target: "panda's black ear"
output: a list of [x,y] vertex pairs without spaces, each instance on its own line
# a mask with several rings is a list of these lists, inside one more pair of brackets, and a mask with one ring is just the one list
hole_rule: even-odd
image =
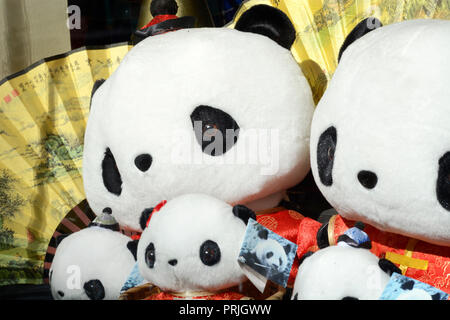
[[291,245],[290,244],[286,244],[284,247],[285,253],[288,254],[290,253],[291,249]]
[[285,13],[278,9],[267,5],[255,5],[243,13],[235,25],[235,29],[241,31],[254,33],[266,36],[278,43],[281,46],[289,50],[294,42],[296,37],[296,32],[294,27],[288,16]]
[[359,23],[356,26],[348,35],[345,40],[340,49],[338,56],[338,63],[347,47],[351,45],[353,42],[362,37],[368,33],[382,26],[382,24],[380,20],[374,17],[370,17],[363,20]]
[[401,271],[395,264],[388,260],[384,258],[381,258],[378,263],[380,268],[389,275],[391,276],[394,272],[395,273],[401,274]]
[[143,211],[141,214],[140,221],[139,221],[141,229],[144,230],[146,228],[147,222],[150,216],[154,209],[155,208],[148,208],[144,210]]
[[137,260],[137,249],[139,241],[140,240],[132,240],[134,241],[129,241],[127,244],[127,248],[129,249],[133,256],[136,262]]
[[256,214],[252,210],[247,207],[243,205],[235,205],[232,210],[234,215],[242,220],[246,225],[248,224],[248,220],[251,218],[254,220],[256,220]]
[[406,290],[412,290],[414,287],[415,282],[412,280],[408,280],[406,281],[401,285],[401,289]]
[[258,237],[264,240],[267,240],[268,238],[268,234],[269,234],[268,230],[264,229],[260,230],[258,233]]
[[96,81],[93,86],[91,93],[90,104],[90,109],[92,105],[92,99],[95,93],[98,89],[106,80],[104,79],[100,79]]
[[330,245],[328,237],[328,222],[324,223],[322,225],[319,229],[316,235],[316,239],[319,249],[322,249],[329,246]]

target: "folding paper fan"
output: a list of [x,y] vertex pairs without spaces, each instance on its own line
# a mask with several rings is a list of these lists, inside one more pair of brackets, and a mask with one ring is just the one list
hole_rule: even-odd
[[21,283],[36,284],[43,282],[44,259],[50,241],[55,231],[67,214],[85,198],[82,181],[81,172],[84,133],[88,116],[91,91],[95,81],[101,78],[107,78],[117,67],[130,48],[129,44],[118,44],[106,47],[83,48],[58,56],[41,61],[21,72],[7,78],[0,82],[0,285]]
[[314,100],[317,104],[323,94],[337,66],[339,50],[346,37],[359,22],[368,17],[374,17],[380,20],[383,25],[391,24],[399,21],[423,18],[450,19],[450,1],[422,0],[294,0],[249,0],[242,3],[233,21],[227,26],[232,28],[243,13],[254,5],[263,4],[274,6],[286,13],[294,24],[297,32],[297,38],[291,50],[294,56],[301,67],[313,90]]

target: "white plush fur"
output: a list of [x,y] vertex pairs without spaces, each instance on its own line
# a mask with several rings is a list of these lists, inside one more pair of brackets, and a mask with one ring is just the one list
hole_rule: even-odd
[[[284,248],[275,240],[270,238],[266,240],[260,240],[256,246],[254,252],[259,261],[264,265],[272,267],[276,270],[280,272],[284,271],[287,265],[287,256]],[[267,253],[271,253],[270,257],[267,257]]]
[[[150,282],[167,291],[174,292],[204,291],[212,292],[236,285],[245,279],[237,261],[246,228],[245,223],[233,214],[231,206],[220,200],[201,194],[187,194],[170,200],[159,212],[153,214],[149,226],[145,229],[139,242],[137,255],[139,268],[142,276]],[[215,242],[220,246],[221,256],[220,262],[212,266],[205,266],[200,259],[200,247],[207,239]],[[149,268],[145,261],[145,250],[151,242],[155,246],[155,263],[153,268]],[[168,261],[175,259],[179,262],[175,266],[169,265]]]
[[[280,201],[284,190],[295,185],[302,180],[309,170],[309,142],[310,124],[314,107],[310,87],[290,52],[264,36],[223,28],[183,30],[149,38],[141,42],[129,52],[116,71],[100,88],[94,96],[86,132],[83,168],[84,185],[88,202],[95,212],[99,213],[106,207],[111,207],[114,217],[123,225],[140,230],[138,222],[141,212],[165,199],[169,200],[177,196],[191,192],[206,193],[232,204],[250,204],[255,209],[273,207]],[[191,113],[198,105],[209,105],[229,113],[241,128],[237,144],[222,156],[214,157],[204,154],[196,140],[190,118]],[[123,191],[119,197],[106,191],[101,178],[101,163],[107,146],[114,155],[123,180]],[[139,171],[134,164],[135,156],[148,152],[153,158],[153,164],[146,173]],[[269,200],[258,204],[256,200]]]
[[338,300],[348,297],[356,298],[362,300],[375,300],[379,299],[385,287],[390,280],[390,276],[381,269],[378,264],[379,259],[367,249],[348,247],[350,246],[331,246],[318,251],[305,259],[299,267],[298,273],[294,284],[293,297],[297,294],[298,300]]
[[[105,300],[114,300],[119,298],[120,291],[133,267],[135,263],[133,255],[127,248],[127,243],[131,240],[121,233],[98,227],[89,227],[72,234],[63,240],[57,248],[50,271],[51,277],[50,285],[52,294],[55,299],[62,300],[89,300],[83,288],[84,284],[91,280],[100,280],[105,290]],[[64,295],[62,298],[57,291],[62,291]]]
[[[314,115],[311,136],[311,164],[314,176],[321,191],[342,216],[371,224],[380,229],[413,237],[436,244],[450,245],[450,213],[438,203],[436,192],[439,159],[450,150],[450,92],[448,82],[450,71],[450,21],[432,20],[412,20],[382,27],[373,31],[351,44],[344,53],[330,84]],[[333,186],[323,186],[318,175],[316,151],[320,135],[331,125],[337,128],[337,145],[334,160]],[[374,189],[368,190],[359,183],[357,175],[360,170],[370,170],[378,175],[378,183]]]

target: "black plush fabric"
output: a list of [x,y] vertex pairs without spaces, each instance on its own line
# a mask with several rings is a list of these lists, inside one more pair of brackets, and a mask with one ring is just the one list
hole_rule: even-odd
[[257,5],[244,12],[236,24],[235,29],[241,31],[254,33],[266,36],[273,40],[286,49],[290,49],[296,38],[296,32],[294,27],[288,16],[280,10],[267,5]]
[[119,171],[114,157],[110,149],[107,147],[102,164],[102,172],[103,182],[107,190],[113,194],[120,196],[122,189],[122,181],[121,176]]
[[362,37],[366,34],[376,29],[377,28],[382,26],[382,24],[378,19],[373,17],[370,17],[365,19],[356,25],[355,27],[349,34],[346,38],[340,49],[338,56],[338,61],[340,61],[343,53],[353,42]]
[[329,244],[328,233],[328,222],[322,225],[317,233],[316,238],[319,249],[322,249],[327,247],[331,244]]
[[256,215],[252,210],[247,207],[243,205],[237,205],[233,207],[233,211],[232,209],[234,215],[242,220],[246,225],[248,224],[248,220],[251,218],[254,220],[256,220]]
[[153,212],[154,208],[147,208],[141,213],[140,222],[141,229],[144,230],[146,227],[147,222],[152,212]]
[[391,275],[394,273],[402,274],[401,273],[401,271],[395,264],[388,260],[384,258],[382,258],[381,260],[380,258],[378,265],[379,263],[380,268],[389,275]]
[[201,146],[204,153],[213,156],[219,156],[225,153],[232,148],[238,139],[239,133],[239,127],[238,125],[231,115],[219,109],[208,106],[202,105],[196,108],[191,115],[191,120],[195,133],[196,139]]
[[319,139],[317,149],[317,161],[319,176],[321,183],[327,186],[331,186],[333,183],[332,174],[336,148],[337,142],[337,131],[335,127],[331,126],[326,130],[322,133]]
[[219,247],[217,243],[211,240],[207,240],[201,245],[200,250],[200,261],[207,266],[212,266],[220,262],[221,256],[221,252]]
[[153,268],[155,263],[156,258],[155,251],[155,247],[153,243],[151,243],[147,246],[145,254],[145,261],[147,265],[149,268]]
[[153,160],[150,154],[141,154],[135,158],[135,164],[138,169],[143,172],[147,172],[151,165]]
[[92,99],[95,93],[98,89],[106,80],[104,79],[100,79],[98,80],[94,83],[93,88],[91,92],[90,105],[90,109],[92,104]]
[[132,240],[134,241],[129,241],[127,244],[127,248],[129,249],[133,256],[136,262],[137,260],[137,251],[139,240]]
[[101,282],[100,280],[94,279],[96,280],[91,280],[85,283],[83,287],[84,290],[89,299],[94,300],[103,300],[105,297],[105,292],[104,287]]
[[373,189],[377,185],[378,179],[377,175],[373,172],[364,170],[358,173],[357,177],[361,185],[365,187],[367,189]]
[[439,167],[437,183],[436,191],[438,200],[442,207],[449,211],[450,211],[450,152],[447,152],[440,158],[439,163]]

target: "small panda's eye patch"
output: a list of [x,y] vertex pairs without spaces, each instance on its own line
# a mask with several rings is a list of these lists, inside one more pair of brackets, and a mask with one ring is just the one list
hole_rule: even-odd
[[147,247],[145,253],[145,261],[147,265],[149,268],[153,268],[155,263],[156,258],[155,251],[155,247],[153,243],[150,243]]
[[103,285],[100,280],[94,279],[96,280],[91,280],[87,282],[84,284],[83,288],[87,296],[92,300],[103,300],[105,297],[105,290]]
[[213,241],[209,240],[207,240],[201,245],[200,250],[200,258],[203,264],[207,266],[212,266],[216,264],[220,261],[221,257],[221,252],[219,247],[217,243]]
[[203,152],[212,156],[219,156],[225,153],[233,147],[238,140],[239,132],[239,127],[235,120],[227,113],[219,109],[208,106],[202,105],[196,108],[191,115],[191,120],[196,138],[201,147]]
[[439,167],[437,183],[437,196],[438,200],[442,207],[449,211],[450,211],[450,152],[448,152],[443,155],[439,161]]
[[114,157],[110,149],[108,147],[105,152],[103,161],[102,162],[102,174],[103,182],[106,188],[110,193],[120,196],[122,189],[122,181],[121,176],[119,171]]
[[336,146],[337,142],[337,132],[335,127],[331,126],[326,130],[322,133],[319,139],[317,149],[317,162],[319,177],[322,183],[326,186],[331,186],[333,183],[332,174],[335,155]]
[[273,256],[273,252],[269,251],[271,252],[267,252],[266,254],[266,258],[269,259]]

